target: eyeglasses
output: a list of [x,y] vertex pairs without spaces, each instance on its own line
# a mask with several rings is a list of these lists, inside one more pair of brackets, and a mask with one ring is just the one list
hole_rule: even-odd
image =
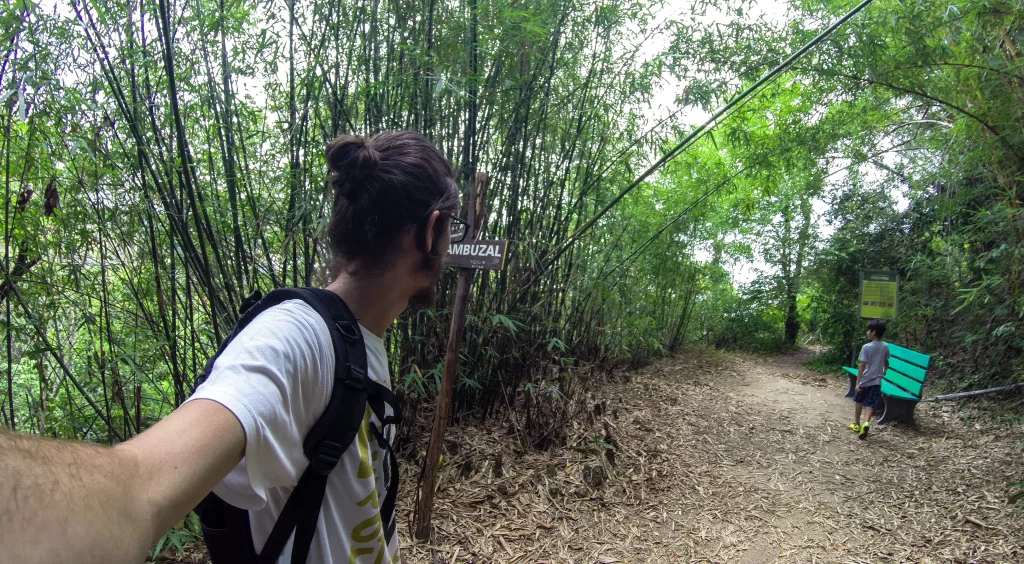
[[464,240],[468,231],[468,223],[457,217],[452,216],[450,226],[450,243],[457,243]]
[[[468,223],[460,218],[446,213],[442,212],[443,215],[449,215],[450,219],[450,243],[457,243],[464,240],[468,231]],[[437,210],[432,207],[420,220],[421,223],[431,216]]]

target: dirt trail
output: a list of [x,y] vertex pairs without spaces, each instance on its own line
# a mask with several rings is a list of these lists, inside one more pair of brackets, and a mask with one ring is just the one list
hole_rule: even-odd
[[752,395],[776,406],[803,411],[806,417],[819,424],[827,420],[848,424],[852,414],[849,400],[836,392],[841,386],[841,379],[832,379],[810,372],[805,366],[812,353],[806,349],[797,353],[778,356],[766,359],[758,356],[734,355],[728,357],[735,365],[735,372],[725,372],[725,377],[710,383],[735,391]]
[[[879,426],[868,441],[859,441],[848,428],[852,403],[842,397],[845,378],[819,376],[802,367],[809,353],[764,357],[695,351],[656,364],[602,386],[592,404],[608,400],[607,412],[567,427],[568,446],[546,452],[516,453],[503,425],[462,427],[453,432],[435,508],[433,544],[413,544],[403,535],[405,557],[412,562],[839,562],[1024,561],[1024,515],[1006,504],[1006,484],[1024,478],[1020,446],[1024,441],[1020,423],[1013,429],[989,429],[961,423],[949,405],[920,405],[918,430]],[[618,443],[614,466],[607,461],[596,441],[603,420],[608,422]],[[609,472],[607,481],[596,487],[583,480],[599,466]],[[403,523],[411,521],[411,496],[403,490]],[[405,489],[415,482],[415,469],[406,464]],[[493,473],[499,451],[503,462],[500,475]]]

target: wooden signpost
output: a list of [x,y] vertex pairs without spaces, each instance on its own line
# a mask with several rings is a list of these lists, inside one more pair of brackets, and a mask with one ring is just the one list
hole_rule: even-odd
[[458,355],[464,332],[470,290],[475,269],[500,270],[504,268],[507,249],[506,241],[476,241],[484,223],[486,194],[489,179],[487,173],[477,173],[469,197],[467,213],[468,230],[464,241],[452,244],[444,264],[459,267],[454,307],[442,378],[435,409],[433,425],[423,469],[419,497],[414,517],[416,538],[422,541],[429,540],[431,529],[431,516],[439,464],[457,369]]

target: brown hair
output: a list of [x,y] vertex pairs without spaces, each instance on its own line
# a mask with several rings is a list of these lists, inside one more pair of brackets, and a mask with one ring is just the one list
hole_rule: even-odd
[[[393,131],[380,133],[368,139],[347,135],[338,137],[328,144],[325,155],[329,170],[334,199],[328,233],[337,268],[349,268],[354,264],[367,268],[384,268],[402,235],[410,228],[416,229],[418,247],[425,252],[424,237],[428,216],[436,210],[449,217],[459,211],[459,194],[452,165],[429,140],[419,133],[408,131]],[[438,221],[433,235],[438,241],[449,225],[449,221]]]

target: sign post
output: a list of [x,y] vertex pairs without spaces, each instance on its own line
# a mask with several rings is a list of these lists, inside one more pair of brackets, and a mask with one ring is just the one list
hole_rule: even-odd
[[419,496],[414,517],[416,538],[422,541],[429,540],[431,529],[431,517],[439,464],[457,370],[458,354],[462,342],[472,279],[476,269],[500,270],[504,268],[507,245],[507,241],[476,241],[485,219],[485,199],[489,178],[486,173],[477,172],[469,197],[467,215],[468,230],[465,243],[454,243],[445,259],[445,265],[458,267],[459,271],[451,326],[440,387],[435,408],[433,425],[423,469]]
[[894,271],[863,269],[860,274],[860,285],[859,308],[861,318],[882,319],[892,319],[896,315],[898,280],[898,273]]

